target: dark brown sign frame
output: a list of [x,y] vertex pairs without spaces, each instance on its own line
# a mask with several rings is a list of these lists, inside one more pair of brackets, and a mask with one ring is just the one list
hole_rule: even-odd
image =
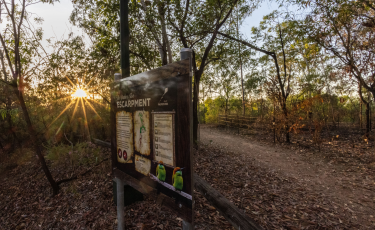
[[[131,178],[132,183],[123,182],[128,184],[141,183],[146,184],[161,193],[174,200],[176,205],[171,206],[180,208],[179,213],[183,210],[185,210],[182,216],[187,217],[188,222],[192,222],[193,216],[193,165],[192,142],[192,79],[190,71],[190,60],[186,59],[149,71],[116,81],[111,84],[111,118],[112,134],[111,138],[112,166],[115,175],[119,175],[123,178]],[[173,165],[165,164],[166,174],[166,178],[165,182],[159,181],[155,175],[156,169],[159,162],[155,161],[154,126],[153,119],[155,114],[173,114]],[[133,124],[132,129],[133,135],[133,153],[131,163],[122,163],[118,161],[117,137],[116,116],[117,112],[124,112],[133,114]],[[183,186],[182,190],[174,189],[172,182],[173,171],[177,167],[182,168],[183,182]],[[142,125],[140,129],[135,129],[136,117],[137,112],[141,115],[141,119]],[[136,158],[141,159],[142,163],[136,162]],[[137,190],[138,184],[133,186]],[[137,140],[135,136],[141,136]],[[137,141],[141,144],[134,142]]]

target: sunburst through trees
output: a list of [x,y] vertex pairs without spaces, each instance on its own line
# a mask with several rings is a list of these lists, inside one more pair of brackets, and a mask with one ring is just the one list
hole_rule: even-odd
[[[94,87],[90,87],[91,81],[86,84],[82,78],[79,83],[78,78],[75,85],[67,76],[66,78],[71,85],[63,85],[69,90],[68,96],[58,100],[63,100],[70,101],[55,119],[50,123],[49,128],[57,121],[61,118],[62,115],[72,111],[68,109],[75,107],[68,119],[70,126],[75,120],[78,120],[78,127],[82,119],[78,117],[76,118],[77,114],[80,110],[82,108],[81,112],[83,116],[84,130],[84,136],[86,140],[91,140],[90,130],[88,125],[88,121],[87,106],[91,110],[101,119],[100,115],[98,113],[91,102],[99,105],[104,106],[103,104],[96,100],[96,98],[89,93],[97,89]],[[55,135],[59,134],[64,123],[64,121],[62,121],[60,126]]]

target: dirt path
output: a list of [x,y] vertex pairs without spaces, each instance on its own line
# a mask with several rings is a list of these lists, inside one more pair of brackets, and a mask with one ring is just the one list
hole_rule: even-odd
[[269,171],[282,178],[295,178],[304,189],[328,198],[335,205],[351,213],[352,221],[360,224],[365,229],[375,229],[375,223],[374,214],[375,212],[375,195],[374,186],[375,184],[373,175],[367,175],[359,169],[355,171],[339,164],[332,164],[326,161],[316,154],[310,153],[298,154],[305,150],[287,148],[279,145],[258,142],[248,137],[231,133],[221,129],[207,126],[203,126],[200,132],[201,140],[203,144],[215,146],[233,152],[237,153],[241,156],[245,155],[253,160],[254,164]]

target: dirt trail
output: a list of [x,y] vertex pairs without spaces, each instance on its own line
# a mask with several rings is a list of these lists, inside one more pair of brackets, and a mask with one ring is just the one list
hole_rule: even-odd
[[353,170],[339,164],[332,164],[326,161],[316,154],[310,153],[299,154],[302,150],[295,150],[278,145],[274,145],[270,143],[262,143],[245,136],[237,135],[215,127],[203,126],[200,131],[201,141],[205,144],[211,144],[242,155],[244,154],[254,159],[254,164],[271,171],[281,177],[290,177],[296,179],[306,190],[317,193],[329,198],[336,205],[345,209],[352,213],[352,218],[358,221],[362,226],[366,226],[370,229],[375,229],[375,205],[374,176],[359,172],[360,170],[353,172]]

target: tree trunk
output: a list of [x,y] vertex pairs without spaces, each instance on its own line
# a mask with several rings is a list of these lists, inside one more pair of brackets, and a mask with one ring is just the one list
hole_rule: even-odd
[[369,136],[370,128],[370,114],[369,107],[369,103],[367,103],[369,102],[365,103],[366,110],[365,115],[366,113],[366,131],[365,136],[367,137]]
[[359,115],[360,119],[359,120],[360,125],[360,129],[362,129],[362,104],[364,103],[360,102],[360,108]]
[[286,143],[290,143],[290,135],[289,131],[288,116],[288,112],[286,106],[286,99],[284,103],[282,103],[282,108],[284,113],[285,119],[285,131],[286,139]]
[[165,17],[165,4],[162,2],[158,2],[158,11],[159,13],[162,30],[163,49],[164,54],[163,59],[163,64],[164,66],[164,62],[167,60],[167,56],[166,53],[168,53],[168,59],[167,63],[172,63],[172,53],[169,41],[167,34],[166,28]]
[[[0,140],[0,149],[3,150],[4,150],[4,148]],[[2,159],[0,159],[0,162],[2,162]]]
[[53,195],[54,195],[58,194],[59,188],[59,187],[56,182],[53,178],[49,170],[41,150],[41,145],[37,136],[37,134],[31,122],[23,96],[23,92],[19,91],[17,87],[14,87],[14,92],[17,97],[18,97],[24,116],[28,129],[30,137],[31,140],[34,145],[35,151],[38,157],[41,164],[43,170],[46,176],[52,187],[53,191]]
[[198,126],[199,122],[198,117],[198,112],[199,94],[199,86],[201,74],[199,72],[194,75],[194,80],[193,99],[193,144],[194,148],[197,148],[198,140]]
[[13,136],[13,140],[11,145],[9,153],[10,152],[12,152],[16,147],[16,140],[20,145],[20,143],[15,132],[13,127],[11,115],[10,110],[11,108],[7,103],[6,108],[7,112],[6,113],[6,118],[8,122],[9,126],[9,131],[12,135]]
[[369,116],[368,114],[369,118],[369,122],[368,120],[369,126],[369,131],[371,131],[372,127],[371,111],[371,98],[370,93],[368,93],[368,97],[369,109]]

